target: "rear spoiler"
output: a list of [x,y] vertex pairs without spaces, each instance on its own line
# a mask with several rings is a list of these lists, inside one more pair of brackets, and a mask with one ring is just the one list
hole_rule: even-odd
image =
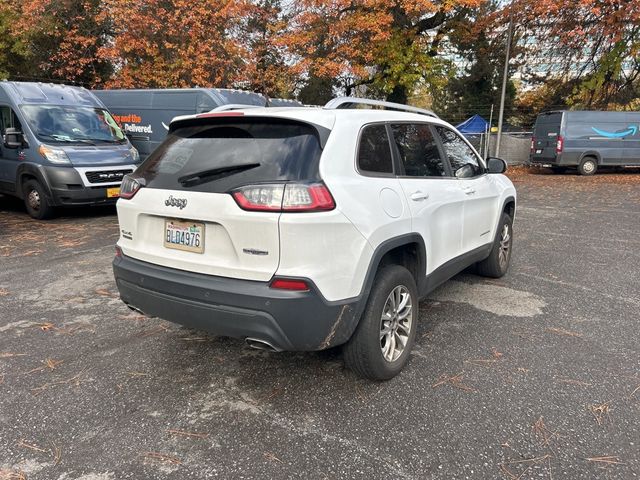
[[324,149],[331,130],[323,126],[314,123],[301,120],[277,116],[253,115],[249,112],[229,110],[230,111],[213,111],[196,115],[192,115],[175,117],[171,122],[169,126],[169,135],[179,129],[196,126],[207,125],[213,125],[238,122],[245,123],[253,121],[258,121],[266,123],[279,123],[302,124],[312,127],[316,132],[321,149]]

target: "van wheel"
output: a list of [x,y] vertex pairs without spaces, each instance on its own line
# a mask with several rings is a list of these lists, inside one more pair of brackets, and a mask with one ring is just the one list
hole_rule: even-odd
[[396,265],[390,265],[382,268],[377,274],[363,315],[353,336],[343,348],[345,364],[357,374],[362,377],[374,380],[388,380],[397,375],[403,368],[407,362],[415,340],[418,316],[418,298],[417,289],[413,276],[406,268]]
[[24,202],[27,211],[32,218],[40,220],[50,218],[53,214],[53,208],[48,201],[43,188],[37,180],[32,179],[25,182],[23,186]]
[[592,157],[584,157],[578,166],[578,172],[582,175],[592,175],[596,173],[598,166],[596,159]]
[[487,277],[499,278],[505,275],[508,270],[512,250],[513,240],[512,219],[507,213],[503,213],[498,227],[498,231],[490,254],[486,259],[477,263],[477,271],[479,275]]

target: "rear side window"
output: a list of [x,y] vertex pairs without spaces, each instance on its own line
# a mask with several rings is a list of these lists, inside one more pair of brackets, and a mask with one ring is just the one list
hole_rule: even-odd
[[204,191],[214,193],[222,193],[246,184],[291,181],[319,181],[318,167],[321,151],[317,130],[312,126],[292,121],[268,119],[225,120],[205,125],[187,126],[172,132],[138,169],[137,175],[146,179],[146,187],[168,189]]
[[358,153],[358,167],[360,171],[367,173],[393,173],[393,167],[390,146],[385,125],[382,124],[378,125],[370,125],[365,127],[361,135]]
[[471,148],[460,136],[450,129],[442,127],[436,127],[438,133],[441,138],[444,149],[454,174],[457,178],[468,178],[478,176],[485,172],[478,157]]
[[397,146],[400,158],[406,176],[417,177],[439,177],[448,175],[445,169],[444,163],[430,127],[425,124],[398,124],[391,127],[393,132],[395,142]]

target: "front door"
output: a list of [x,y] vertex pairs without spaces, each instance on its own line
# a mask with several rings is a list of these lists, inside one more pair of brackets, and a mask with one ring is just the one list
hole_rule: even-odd
[[494,229],[498,217],[499,199],[499,190],[494,184],[494,179],[485,173],[485,168],[480,158],[470,145],[459,135],[452,130],[444,127],[436,127],[454,176],[458,179],[458,187],[463,193],[465,197],[463,215],[462,252],[470,252],[493,241],[495,234]]
[[462,232],[461,226],[465,196],[440,153],[433,129],[430,125],[418,123],[395,123],[390,126],[395,143],[396,153],[399,158],[399,173],[398,177],[412,215],[412,230],[421,234],[425,241],[427,254],[427,274],[460,255],[462,251]]
[[0,190],[11,193],[16,191],[16,179],[18,166],[24,155],[23,149],[9,149],[4,146],[4,136],[7,128],[16,128],[22,132],[22,127],[17,117],[11,108],[0,104],[0,129],[2,136],[0,140]]

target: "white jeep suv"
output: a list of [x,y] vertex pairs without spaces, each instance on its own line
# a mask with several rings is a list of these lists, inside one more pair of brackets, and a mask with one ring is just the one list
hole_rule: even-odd
[[113,267],[121,298],[128,306],[146,314],[219,335],[243,338],[251,346],[273,350],[322,350],[344,344],[345,363],[361,376],[379,380],[393,378],[406,364],[416,335],[419,300],[455,274],[475,264],[479,274],[498,278],[507,272],[512,248],[516,193],[512,184],[503,174],[506,162],[492,157],[486,163],[462,135],[432,113],[403,105],[352,98],[339,98],[320,108],[251,108],[213,112],[173,119],[167,138],[133,174],[125,176],[117,206],[120,230]]

